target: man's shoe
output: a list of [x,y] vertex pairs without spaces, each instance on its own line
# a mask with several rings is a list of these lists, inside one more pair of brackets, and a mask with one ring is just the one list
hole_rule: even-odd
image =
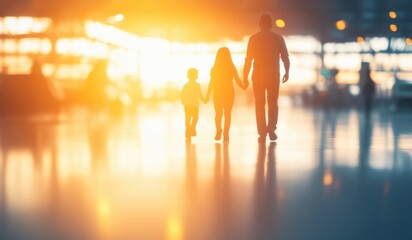
[[277,140],[277,136],[274,131],[270,132],[269,133],[269,137],[271,141],[273,141]]

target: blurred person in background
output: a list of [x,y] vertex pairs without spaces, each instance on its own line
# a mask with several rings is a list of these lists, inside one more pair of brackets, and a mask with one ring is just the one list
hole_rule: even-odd
[[374,96],[376,91],[376,85],[371,76],[371,72],[370,67],[368,63],[362,63],[362,65],[360,73],[361,94],[362,94],[363,101],[365,113],[368,114],[371,112],[373,105]]
[[85,95],[87,103],[92,110],[102,110],[107,107],[109,100],[107,94],[107,88],[109,84],[109,79],[107,73],[107,61],[99,61],[94,67],[89,74],[86,80],[85,85]]
[[327,100],[326,105],[327,109],[335,109],[341,106],[342,95],[341,92],[339,85],[337,81],[337,75],[339,74],[339,70],[334,68],[330,70],[330,75],[328,79],[327,77]]

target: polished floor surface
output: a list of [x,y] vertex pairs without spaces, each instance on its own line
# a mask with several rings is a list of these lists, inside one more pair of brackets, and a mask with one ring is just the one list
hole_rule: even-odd
[[180,104],[162,104],[158,105],[140,105],[136,111],[117,116],[107,116],[101,113],[91,113],[82,108],[69,109],[57,116],[4,117],[0,119],[0,239],[65,239],[69,240],[120,239],[212,240],[309,239],[412,239],[412,113],[377,111],[368,116],[357,110],[335,110],[327,111],[281,106],[278,132],[279,140],[275,143],[258,144],[253,107],[235,107],[233,111],[230,143],[214,142],[214,113],[211,104],[201,106],[197,135],[189,144],[184,138],[184,112]]

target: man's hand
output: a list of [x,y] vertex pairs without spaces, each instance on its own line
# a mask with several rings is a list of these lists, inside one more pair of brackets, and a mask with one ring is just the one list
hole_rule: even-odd
[[289,78],[289,74],[287,73],[285,73],[283,77],[282,82],[283,83],[287,82]]

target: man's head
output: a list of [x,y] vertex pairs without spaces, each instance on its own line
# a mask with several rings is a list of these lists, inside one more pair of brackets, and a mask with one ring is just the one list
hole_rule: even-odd
[[197,79],[198,77],[198,73],[197,69],[193,68],[189,68],[188,71],[187,75],[188,79],[192,81]]
[[263,16],[262,14],[260,18],[259,25],[261,30],[268,30],[272,28],[272,19],[270,15],[268,14],[263,14]]

